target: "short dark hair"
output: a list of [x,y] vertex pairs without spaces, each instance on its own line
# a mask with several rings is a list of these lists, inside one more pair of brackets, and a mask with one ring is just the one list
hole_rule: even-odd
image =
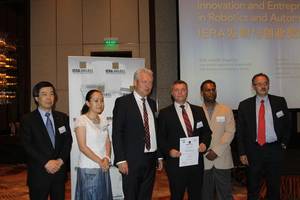
[[41,89],[42,88],[47,87],[51,87],[53,90],[55,98],[56,98],[56,92],[55,88],[52,83],[46,81],[43,81],[39,82],[33,87],[32,94],[36,105],[38,105],[38,103],[35,99],[35,97],[39,97],[39,93]]
[[172,87],[173,89],[174,85],[180,84],[184,84],[188,89],[188,86],[186,82],[182,80],[177,80],[173,82]]
[[200,90],[203,91],[205,83],[206,84],[213,84],[216,88],[216,83],[214,81],[210,80],[207,80],[203,81],[200,87]]
[[269,84],[269,78],[266,74],[262,73],[257,73],[259,74],[255,74],[252,79],[252,85],[256,85],[255,84],[254,82],[257,77],[262,76],[266,78]]

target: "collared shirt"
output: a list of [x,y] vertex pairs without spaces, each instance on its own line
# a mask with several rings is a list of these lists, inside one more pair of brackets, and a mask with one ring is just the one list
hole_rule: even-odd
[[[148,97],[144,97],[145,99],[145,103],[148,116],[149,129],[150,135],[150,139],[151,147],[148,151],[145,146],[144,152],[146,153],[151,152],[155,152],[157,149],[156,132],[155,127],[155,123],[153,113],[148,103],[147,98]],[[144,123],[144,119],[143,112],[144,114],[143,107],[143,103],[142,98],[135,90],[133,93],[142,117]]]
[[202,107],[204,108],[205,107],[209,116],[209,119],[211,119],[216,105],[219,103],[215,102],[215,105],[211,107],[207,107],[204,102]]
[[[271,143],[277,141],[277,136],[275,132],[273,118],[272,111],[270,103],[268,96],[262,97],[256,96],[256,122],[257,134],[258,132],[258,121],[259,111],[261,103],[261,100],[264,100],[265,110],[265,116],[266,134],[266,143]],[[257,139],[256,140],[257,142]]]
[[[47,117],[45,115],[47,112],[39,107],[38,106],[38,110],[43,120],[45,127],[46,125]],[[53,119],[52,111],[49,111],[50,115],[49,116],[51,122],[54,129],[55,131],[54,117]]]
[[[182,111],[181,104],[180,104],[176,102],[174,102],[174,105],[178,116],[180,120],[182,126],[184,130],[186,136],[188,137],[187,129],[182,115]],[[188,116],[193,130],[194,130],[194,120],[193,116],[189,103],[186,102],[183,104],[185,109]]]

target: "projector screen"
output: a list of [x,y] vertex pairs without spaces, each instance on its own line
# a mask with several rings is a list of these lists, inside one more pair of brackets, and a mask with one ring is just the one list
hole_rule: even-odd
[[200,85],[203,80],[210,79],[216,82],[218,94],[218,101],[227,104],[236,110],[240,101],[255,94],[251,87],[251,80],[254,74],[262,72],[268,75],[270,79],[270,93],[276,95],[285,96],[289,108],[300,108],[300,1],[296,0],[273,1],[269,0],[178,0],[180,59],[180,79],[186,81],[189,86],[189,101],[198,105],[202,103],[200,95]]

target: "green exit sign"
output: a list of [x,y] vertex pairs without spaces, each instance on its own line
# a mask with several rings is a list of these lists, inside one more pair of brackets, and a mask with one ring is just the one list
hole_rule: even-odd
[[104,38],[104,42],[103,42],[105,47],[116,47],[119,43],[119,42],[118,38]]

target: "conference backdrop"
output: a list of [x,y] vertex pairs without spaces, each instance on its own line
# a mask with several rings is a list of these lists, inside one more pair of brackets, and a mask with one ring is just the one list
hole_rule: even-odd
[[251,79],[254,74],[262,72],[268,74],[271,81],[270,92],[276,95],[280,95],[286,97],[289,108],[300,108],[300,91],[298,87],[300,86],[300,2],[297,0],[265,0],[178,0],[180,53],[180,78],[188,82],[189,86],[189,101],[196,104],[201,104],[199,89],[201,82],[207,79],[212,79],[217,83],[219,100],[236,109],[240,101],[255,94],[251,88]]
[[[80,112],[82,107],[85,102],[85,97],[87,92],[92,89],[98,89],[102,91],[104,96],[104,101],[105,107],[103,111],[109,123],[109,132],[111,138],[112,122],[112,112],[116,98],[129,93],[133,90],[133,76],[135,71],[139,68],[145,66],[145,61],[141,58],[120,58],[98,57],[68,56],[69,76],[69,106],[70,126],[72,131],[73,143],[71,153],[71,179],[72,199],[74,199],[74,195],[77,175],[76,173],[76,169],[78,165],[79,154],[79,150],[74,130],[74,124],[76,117],[80,116]],[[112,181],[113,199],[123,199],[124,196],[122,190],[122,180],[121,175],[116,167],[112,166],[110,169],[111,181]],[[114,158],[112,153],[111,159],[113,163]]]

